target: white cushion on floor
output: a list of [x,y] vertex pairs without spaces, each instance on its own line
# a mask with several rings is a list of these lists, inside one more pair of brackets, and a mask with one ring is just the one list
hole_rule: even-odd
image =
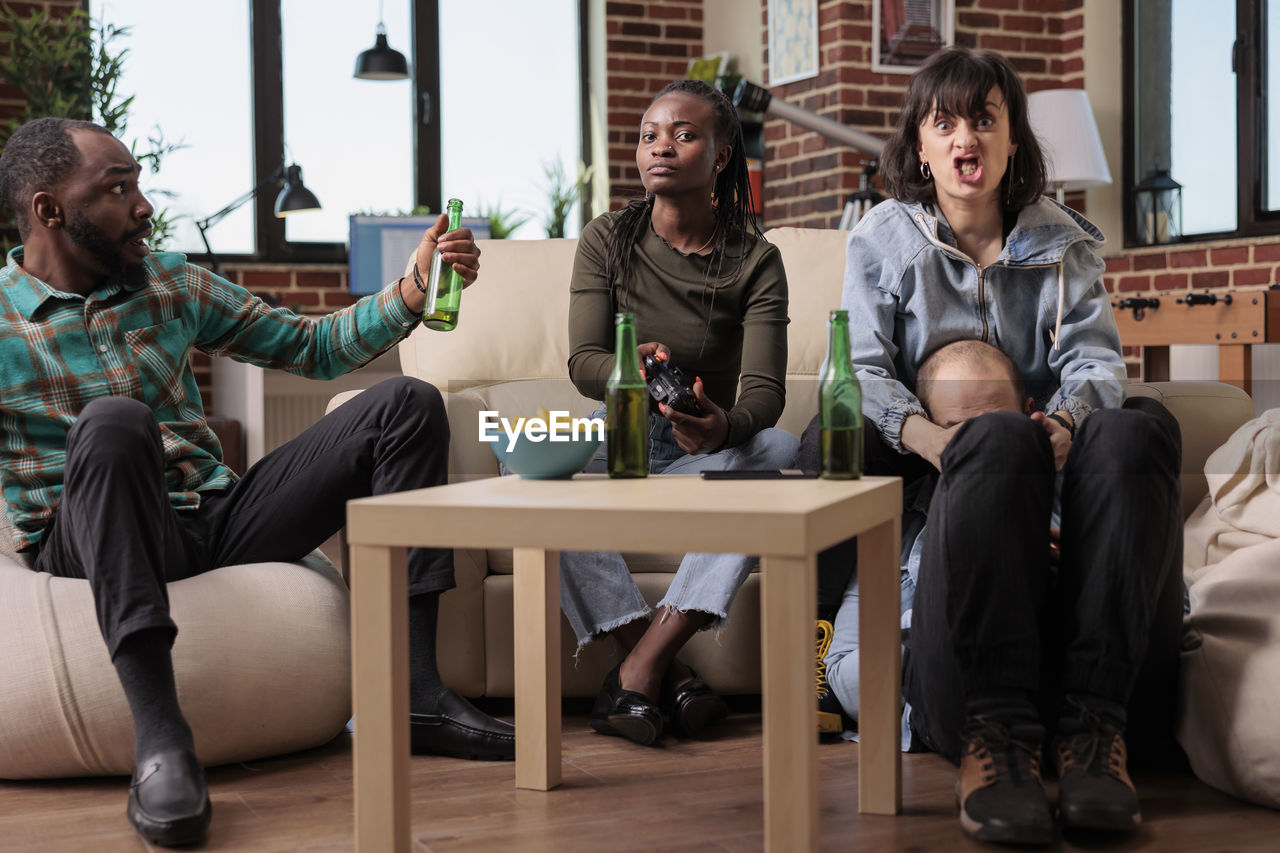
[[[237,762],[312,747],[326,742],[342,730],[350,715],[349,596],[335,568],[318,552],[300,563],[265,563],[227,567],[168,585],[172,615],[179,629],[173,652],[180,702],[194,732],[199,758],[207,765]],[[132,718],[99,630],[88,582],[33,572],[13,558],[7,519],[0,507],[0,691],[0,778],[19,779],[132,773],[134,761]]]

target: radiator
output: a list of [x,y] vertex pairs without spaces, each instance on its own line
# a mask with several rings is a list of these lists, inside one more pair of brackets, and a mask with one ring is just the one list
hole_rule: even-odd
[[327,385],[321,385],[316,393],[308,394],[297,393],[279,394],[267,393],[264,403],[264,452],[270,452],[298,435],[323,417],[328,402],[336,392]]

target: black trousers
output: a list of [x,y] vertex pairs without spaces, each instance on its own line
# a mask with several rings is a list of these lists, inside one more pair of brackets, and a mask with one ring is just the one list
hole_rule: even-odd
[[[384,381],[333,411],[293,440],[264,457],[227,491],[203,494],[199,508],[179,511],[170,507],[165,480],[160,429],[150,408],[130,398],[102,398],[87,405],[68,434],[64,485],[60,503],[39,545],[34,569],[59,576],[88,578],[92,589],[101,631],[113,658],[122,640],[136,631],[160,627],[175,635],[177,629],[170,617],[166,583],[232,564],[298,560],[344,526],[347,500],[446,483],[449,429],[441,395],[433,386],[415,379],[401,377]],[[409,593],[438,592],[453,587],[452,550],[410,549]],[[234,614],[228,614],[228,630],[234,630]]]
[[1060,565],[1051,570],[1049,529],[1055,476],[1050,445],[1044,428],[1020,414],[992,413],[970,420],[956,433],[942,457],[942,469],[930,504],[904,666],[904,696],[912,705],[912,731],[930,748],[958,763],[966,696],[995,689],[1021,689],[1037,700],[1048,722],[1054,721],[1063,693],[1088,693],[1128,707],[1127,739],[1134,755],[1157,753],[1171,745],[1182,610],[1182,519],[1179,492],[1181,441],[1178,424],[1157,401],[1135,397],[1121,409],[1094,410],[1078,429],[1062,473]]

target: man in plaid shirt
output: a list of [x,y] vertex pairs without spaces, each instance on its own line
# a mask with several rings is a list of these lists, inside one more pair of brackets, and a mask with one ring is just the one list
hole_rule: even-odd
[[[0,157],[0,195],[16,215],[24,245],[11,251],[0,277],[0,482],[18,546],[36,570],[89,579],[101,629],[134,717],[136,765],[127,816],[145,839],[166,846],[203,840],[211,814],[206,785],[176,693],[170,650],[177,628],[169,615],[165,584],[228,564],[301,558],[343,526],[346,500],[446,482],[449,433],[440,393],[429,384],[403,377],[380,383],[255,464],[241,480],[223,463],[220,445],[208,426],[188,356],[195,350],[325,380],[363,365],[401,340],[416,326],[426,301],[417,273],[328,316],[314,320],[268,306],[247,291],[172,253],[149,253],[152,207],[138,187],[139,166],[126,147],[100,126],[66,119],[36,119],[14,133]],[[442,685],[434,661],[438,593],[453,586],[452,551],[416,549],[409,554],[413,751],[488,758],[514,757],[514,727],[482,713]],[[467,228],[448,233],[444,216],[422,236],[417,268],[425,270],[436,247],[469,284],[477,277],[479,252]]]

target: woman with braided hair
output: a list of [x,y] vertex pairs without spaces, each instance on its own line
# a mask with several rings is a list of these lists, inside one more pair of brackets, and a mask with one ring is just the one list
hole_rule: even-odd
[[[799,444],[793,435],[773,427],[785,405],[787,283],[779,251],[764,240],[750,216],[750,192],[738,113],[724,95],[701,81],[681,80],[667,85],[652,101],[641,122],[636,161],[647,194],[618,211],[601,215],[586,226],[579,242],[571,284],[569,375],[585,396],[601,400],[614,363],[614,313],[635,314],[640,356],[665,358],[695,379],[693,391],[704,415],[695,417],[660,404],[649,417],[650,468],[654,473],[691,474],[710,469],[790,468]],[[732,601],[755,560],[745,555],[687,554],[654,618],[619,553],[566,552],[562,553],[562,605],[582,645],[611,634],[628,654],[606,679],[590,719],[593,729],[649,745],[662,733],[664,711],[676,733],[696,737],[727,712],[723,701],[675,655],[698,630],[724,625]],[[604,471],[604,446],[586,470]]]

